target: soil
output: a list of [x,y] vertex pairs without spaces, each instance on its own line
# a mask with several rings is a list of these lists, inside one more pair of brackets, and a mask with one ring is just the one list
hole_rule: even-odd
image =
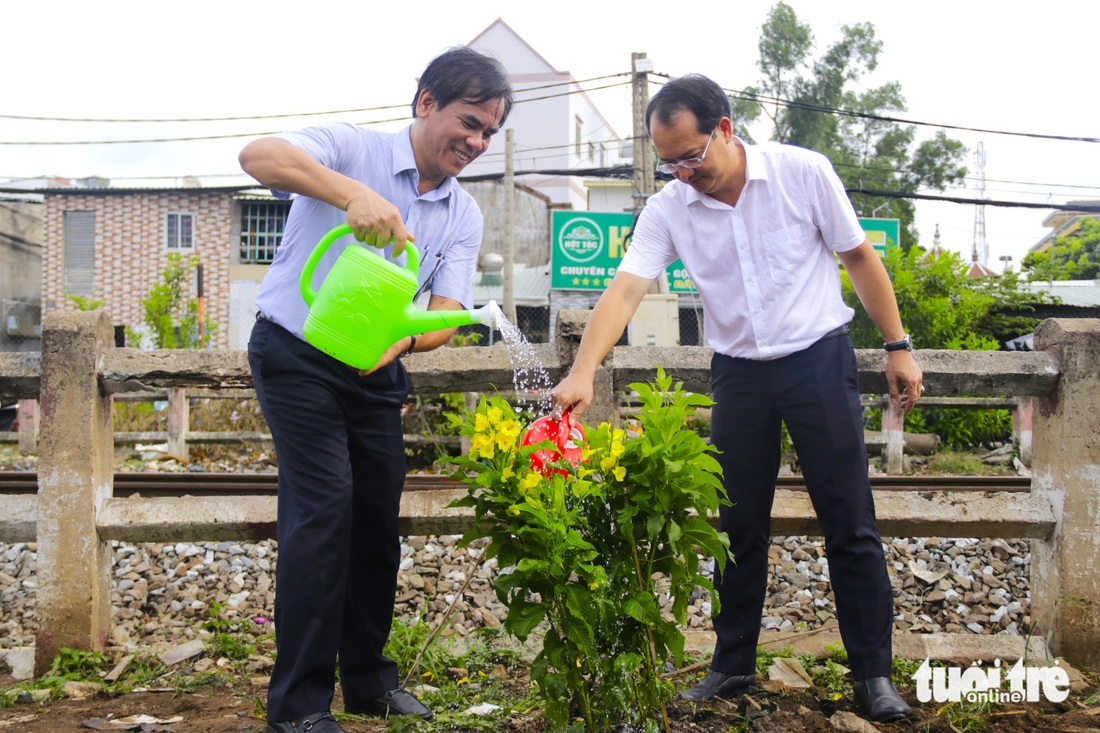
[[[177,733],[223,733],[266,730],[261,711],[266,678],[230,682],[210,676],[188,691],[140,692],[112,695],[102,693],[83,699],[64,698],[38,702],[18,702],[0,711],[0,733],[52,733],[86,730],[113,719],[144,715],[164,721],[177,717],[182,719],[129,730],[170,731]],[[809,692],[762,693],[734,701],[718,700],[700,705],[676,699],[668,707],[670,730],[697,733],[748,731],[752,733],[824,733],[860,729],[839,726],[855,712],[849,697],[833,701]],[[1009,733],[1075,733],[1100,730],[1100,705],[1095,687],[1072,695],[1063,703],[1006,704],[975,719],[952,717],[950,707],[935,703],[917,704],[912,689],[901,692],[914,709],[910,720],[863,729],[908,733],[959,733],[963,731],[982,730]],[[493,730],[502,733],[546,733],[547,728],[536,709],[477,727],[482,730]],[[348,733],[364,733],[388,730],[388,724],[382,720],[340,715],[340,722]],[[443,710],[437,710],[437,722],[418,726],[416,730],[462,730]],[[0,689],[9,689],[15,682],[0,675]],[[340,709],[339,694],[333,706]],[[522,686],[526,681],[518,678],[515,684]]]

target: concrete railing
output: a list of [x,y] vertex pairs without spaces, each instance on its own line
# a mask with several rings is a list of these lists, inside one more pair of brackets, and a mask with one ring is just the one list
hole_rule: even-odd
[[[38,541],[36,666],[44,671],[60,646],[100,647],[110,632],[110,540],[161,542],[274,537],[277,501],[271,496],[127,498],[113,496],[111,396],[130,391],[252,387],[246,356],[242,351],[139,351],[115,348],[108,317],[92,312],[53,312],[44,321],[42,354],[0,354],[0,398],[41,399],[37,496],[0,495],[0,541]],[[877,521],[884,536],[1002,537],[1032,539],[1032,619],[1050,626],[1053,649],[1090,667],[1100,664],[1100,538],[1096,510],[1100,499],[1100,320],[1044,321],[1036,335],[1037,352],[985,352],[917,351],[929,395],[1032,398],[1035,406],[1031,493],[996,494],[897,491],[876,495]],[[595,399],[586,416],[590,424],[613,418],[616,394],[633,382],[652,380],[658,364],[693,392],[709,393],[710,350],[700,347],[616,347],[597,372]],[[511,388],[513,373],[507,350],[502,345],[436,350],[407,360],[415,391],[423,395],[460,391],[490,392]],[[454,534],[470,525],[468,510],[445,508],[461,489],[407,492],[402,501],[402,531],[407,534]],[[554,382],[568,369],[587,312],[563,311],[558,314],[559,338],[554,344],[533,347]],[[779,535],[819,535],[820,531],[807,494],[781,490],[776,495],[772,532]],[[883,352],[857,352],[861,392],[886,392]]]

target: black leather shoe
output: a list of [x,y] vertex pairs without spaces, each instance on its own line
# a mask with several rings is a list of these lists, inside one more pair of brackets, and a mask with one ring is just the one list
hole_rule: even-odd
[[340,726],[330,712],[322,712],[305,716],[297,719],[280,722],[268,722],[266,733],[347,733],[344,729]]
[[346,712],[359,715],[388,718],[397,715],[417,715],[426,721],[434,720],[434,713],[417,698],[405,689],[399,688],[390,691],[362,706],[346,707]]
[[711,670],[699,684],[679,695],[683,699],[694,701],[703,701],[712,699],[716,697],[727,699],[736,697],[751,692],[756,679],[754,674],[738,675],[725,673]]
[[910,707],[899,694],[889,677],[875,677],[854,681],[853,686],[855,703],[873,722],[889,722],[899,720],[908,716],[911,711]]

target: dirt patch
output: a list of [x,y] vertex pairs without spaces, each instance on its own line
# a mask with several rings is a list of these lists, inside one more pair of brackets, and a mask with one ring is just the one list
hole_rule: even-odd
[[[0,733],[52,733],[87,730],[85,722],[145,715],[164,721],[179,717],[178,721],[144,729],[185,733],[223,733],[265,730],[261,703],[266,692],[262,680],[230,680],[209,676],[185,691],[156,692],[138,691],[122,694],[100,694],[80,700],[69,698],[17,703],[0,710]],[[856,712],[849,697],[833,700],[816,692],[763,693],[737,700],[697,704],[675,699],[668,707],[670,730],[697,733],[748,731],[755,733],[833,733],[841,720]],[[876,726],[879,730],[903,733],[952,733],[981,730],[1009,733],[1076,732],[1100,730],[1100,704],[1095,687],[1059,703],[1008,704],[966,717],[957,705],[918,704],[911,688],[902,693],[914,708],[913,715],[908,721]],[[537,710],[523,710],[501,718],[473,721],[461,712],[478,701],[473,697],[464,701],[436,701],[437,722],[418,726],[416,730],[492,730],[502,733],[546,733],[547,727]],[[388,730],[386,721],[348,716],[338,716],[347,733],[364,733]],[[0,689],[9,689],[15,683],[9,678],[0,677]],[[334,706],[340,709],[339,695]]]

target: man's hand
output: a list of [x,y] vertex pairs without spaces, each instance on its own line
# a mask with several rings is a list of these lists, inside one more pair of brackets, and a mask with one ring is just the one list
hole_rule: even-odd
[[359,370],[359,376],[366,376],[389,364],[396,359],[409,348],[411,341],[410,337],[405,336],[400,339],[388,348],[373,368],[366,370]]
[[413,240],[412,236],[406,229],[399,211],[394,205],[372,190],[364,186],[348,203],[346,209],[348,223],[352,230],[356,239],[372,246],[380,248],[384,247],[392,240],[394,244],[394,255],[401,254],[407,241]]
[[554,388],[551,397],[553,406],[551,414],[555,417],[559,417],[567,409],[572,408],[572,415],[575,419],[584,412],[592,401],[594,392],[593,385],[593,378],[587,378],[571,373]]
[[906,350],[888,352],[887,359],[886,374],[890,392],[890,404],[900,407],[905,413],[909,413],[919,400],[924,389],[923,384],[923,374],[910,351]]

